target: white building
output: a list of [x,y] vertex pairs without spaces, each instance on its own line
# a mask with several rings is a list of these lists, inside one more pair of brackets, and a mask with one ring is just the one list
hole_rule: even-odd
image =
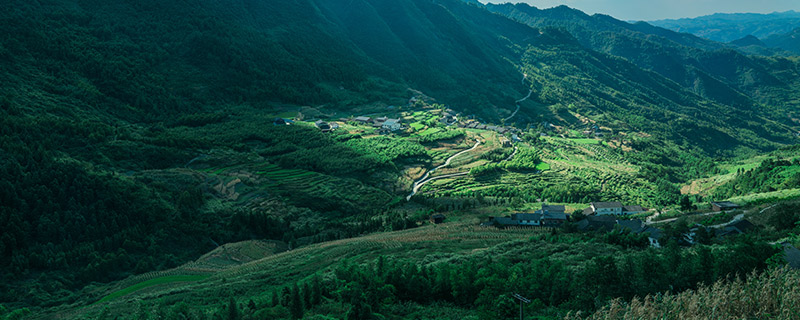
[[383,123],[382,128],[387,129],[391,131],[395,131],[401,129],[402,126],[400,122],[400,119],[388,119],[384,122]]
[[597,215],[623,215],[623,206],[621,202],[592,202],[590,206],[593,212]]

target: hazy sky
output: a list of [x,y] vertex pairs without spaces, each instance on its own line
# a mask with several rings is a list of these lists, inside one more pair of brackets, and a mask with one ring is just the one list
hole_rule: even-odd
[[800,0],[479,0],[485,3],[525,2],[540,9],[553,7],[563,4],[590,14],[597,13],[607,14],[622,20],[655,20],[660,19],[694,17],[720,12],[729,13],[740,13],[745,12],[762,13],[781,12],[791,10],[800,11]]

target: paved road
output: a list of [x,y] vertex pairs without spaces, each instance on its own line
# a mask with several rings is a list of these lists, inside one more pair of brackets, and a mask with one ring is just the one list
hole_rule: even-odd
[[459,152],[450,157],[446,160],[444,164],[440,165],[429,171],[421,178],[414,183],[411,194],[407,196],[407,201],[410,201],[411,197],[413,197],[423,185],[432,180],[448,177],[468,175],[468,172],[452,174],[444,175],[436,177],[429,178],[430,173],[431,173],[438,169],[445,167],[449,165],[453,159],[465,153],[473,150],[480,145],[480,141],[477,139],[475,145],[469,149]]

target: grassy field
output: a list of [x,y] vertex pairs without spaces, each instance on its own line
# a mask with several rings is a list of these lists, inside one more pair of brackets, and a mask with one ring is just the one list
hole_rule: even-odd
[[[371,261],[382,255],[397,258],[423,258],[425,264],[442,263],[455,258],[476,255],[487,255],[504,243],[526,239],[536,234],[549,233],[546,229],[500,229],[477,226],[479,220],[475,217],[466,217],[440,225],[429,225],[409,230],[371,234],[363,237],[339,240],[311,245],[288,251],[222,270],[209,275],[177,275],[160,277],[134,284],[101,297],[98,301],[79,310],[64,310],[64,314],[51,316],[63,316],[78,317],[95,313],[106,307],[118,314],[133,312],[137,305],[127,302],[132,299],[153,303],[168,295],[172,301],[180,301],[184,297],[216,299],[216,292],[235,289],[237,293],[252,296],[259,296],[273,287],[305,278],[318,272],[324,271],[346,259],[353,259],[358,262]],[[116,299],[126,295],[130,299]],[[191,283],[191,290],[184,289]]]
[[600,144],[601,141],[600,140],[592,139],[571,139],[571,141],[580,144]]

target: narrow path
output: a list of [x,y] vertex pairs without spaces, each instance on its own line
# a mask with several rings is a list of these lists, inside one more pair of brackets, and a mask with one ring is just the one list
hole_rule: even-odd
[[202,154],[192,159],[183,166],[186,168],[188,168],[189,165],[196,161],[207,157],[207,155]]
[[[529,88],[529,93],[524,98],[520,99],[515,102],[516,106],[516,108],[514,112],[508,117],[503,119],[502,122],[505,122],[512,118],[519,112],[520,108],[520,103],[528,99],[532,94],[533,90]],[[524,85],[527,78],[527,74],[523,72],[523,77],[521,81],[522,84]]]
[[448,178],[456,177],[461,176],[465,176],[469,174],[469,172],[460,172],[462,173],[457,173],[449,174],[433,177],[430,178],[423,181],[420,181],[419,184],[415,184],[414,188],[409,196],[407,196],[407,201],[409,201],[411,197],[417,193],[421,187],[430,182],[434,180]]
[[508,161],[512,159],[517,153],[518,151],[518,147],[516,146],[514,146],[514,152],[505,159],[502,161]]
[[429,178],[430,173],[431,173],[438,169],[445,167],[449,165],[453,159],[467,152],[471,151],[475,149],[480,145],[480,141],[477,139],[475,145],[469,149],[461,151],[455,154],[447,159],[444,164],[440,165],[429,171],[421,178],[415,182],[412,189],[412,193],[406,198],[408,202],[418,191],[423,185],[432,180],[455,176],[464,175],[468,174],[468,172],[454,174],[450,174],[436,177]]
[[516,108],[514,112],[508,117],[502,120],[505,122],[514,117],[519,111],[521,106],[520,103],[528,99],[532,94],[532,89],[530,89],[528,95],[525,97],[521,99],[516,101]]
[[730,221],[725,223],[709,226],[712,228],[722,228],[734,223],[735,223],[743,219],[744,217],[744,213],[742,213],[737,215]]

